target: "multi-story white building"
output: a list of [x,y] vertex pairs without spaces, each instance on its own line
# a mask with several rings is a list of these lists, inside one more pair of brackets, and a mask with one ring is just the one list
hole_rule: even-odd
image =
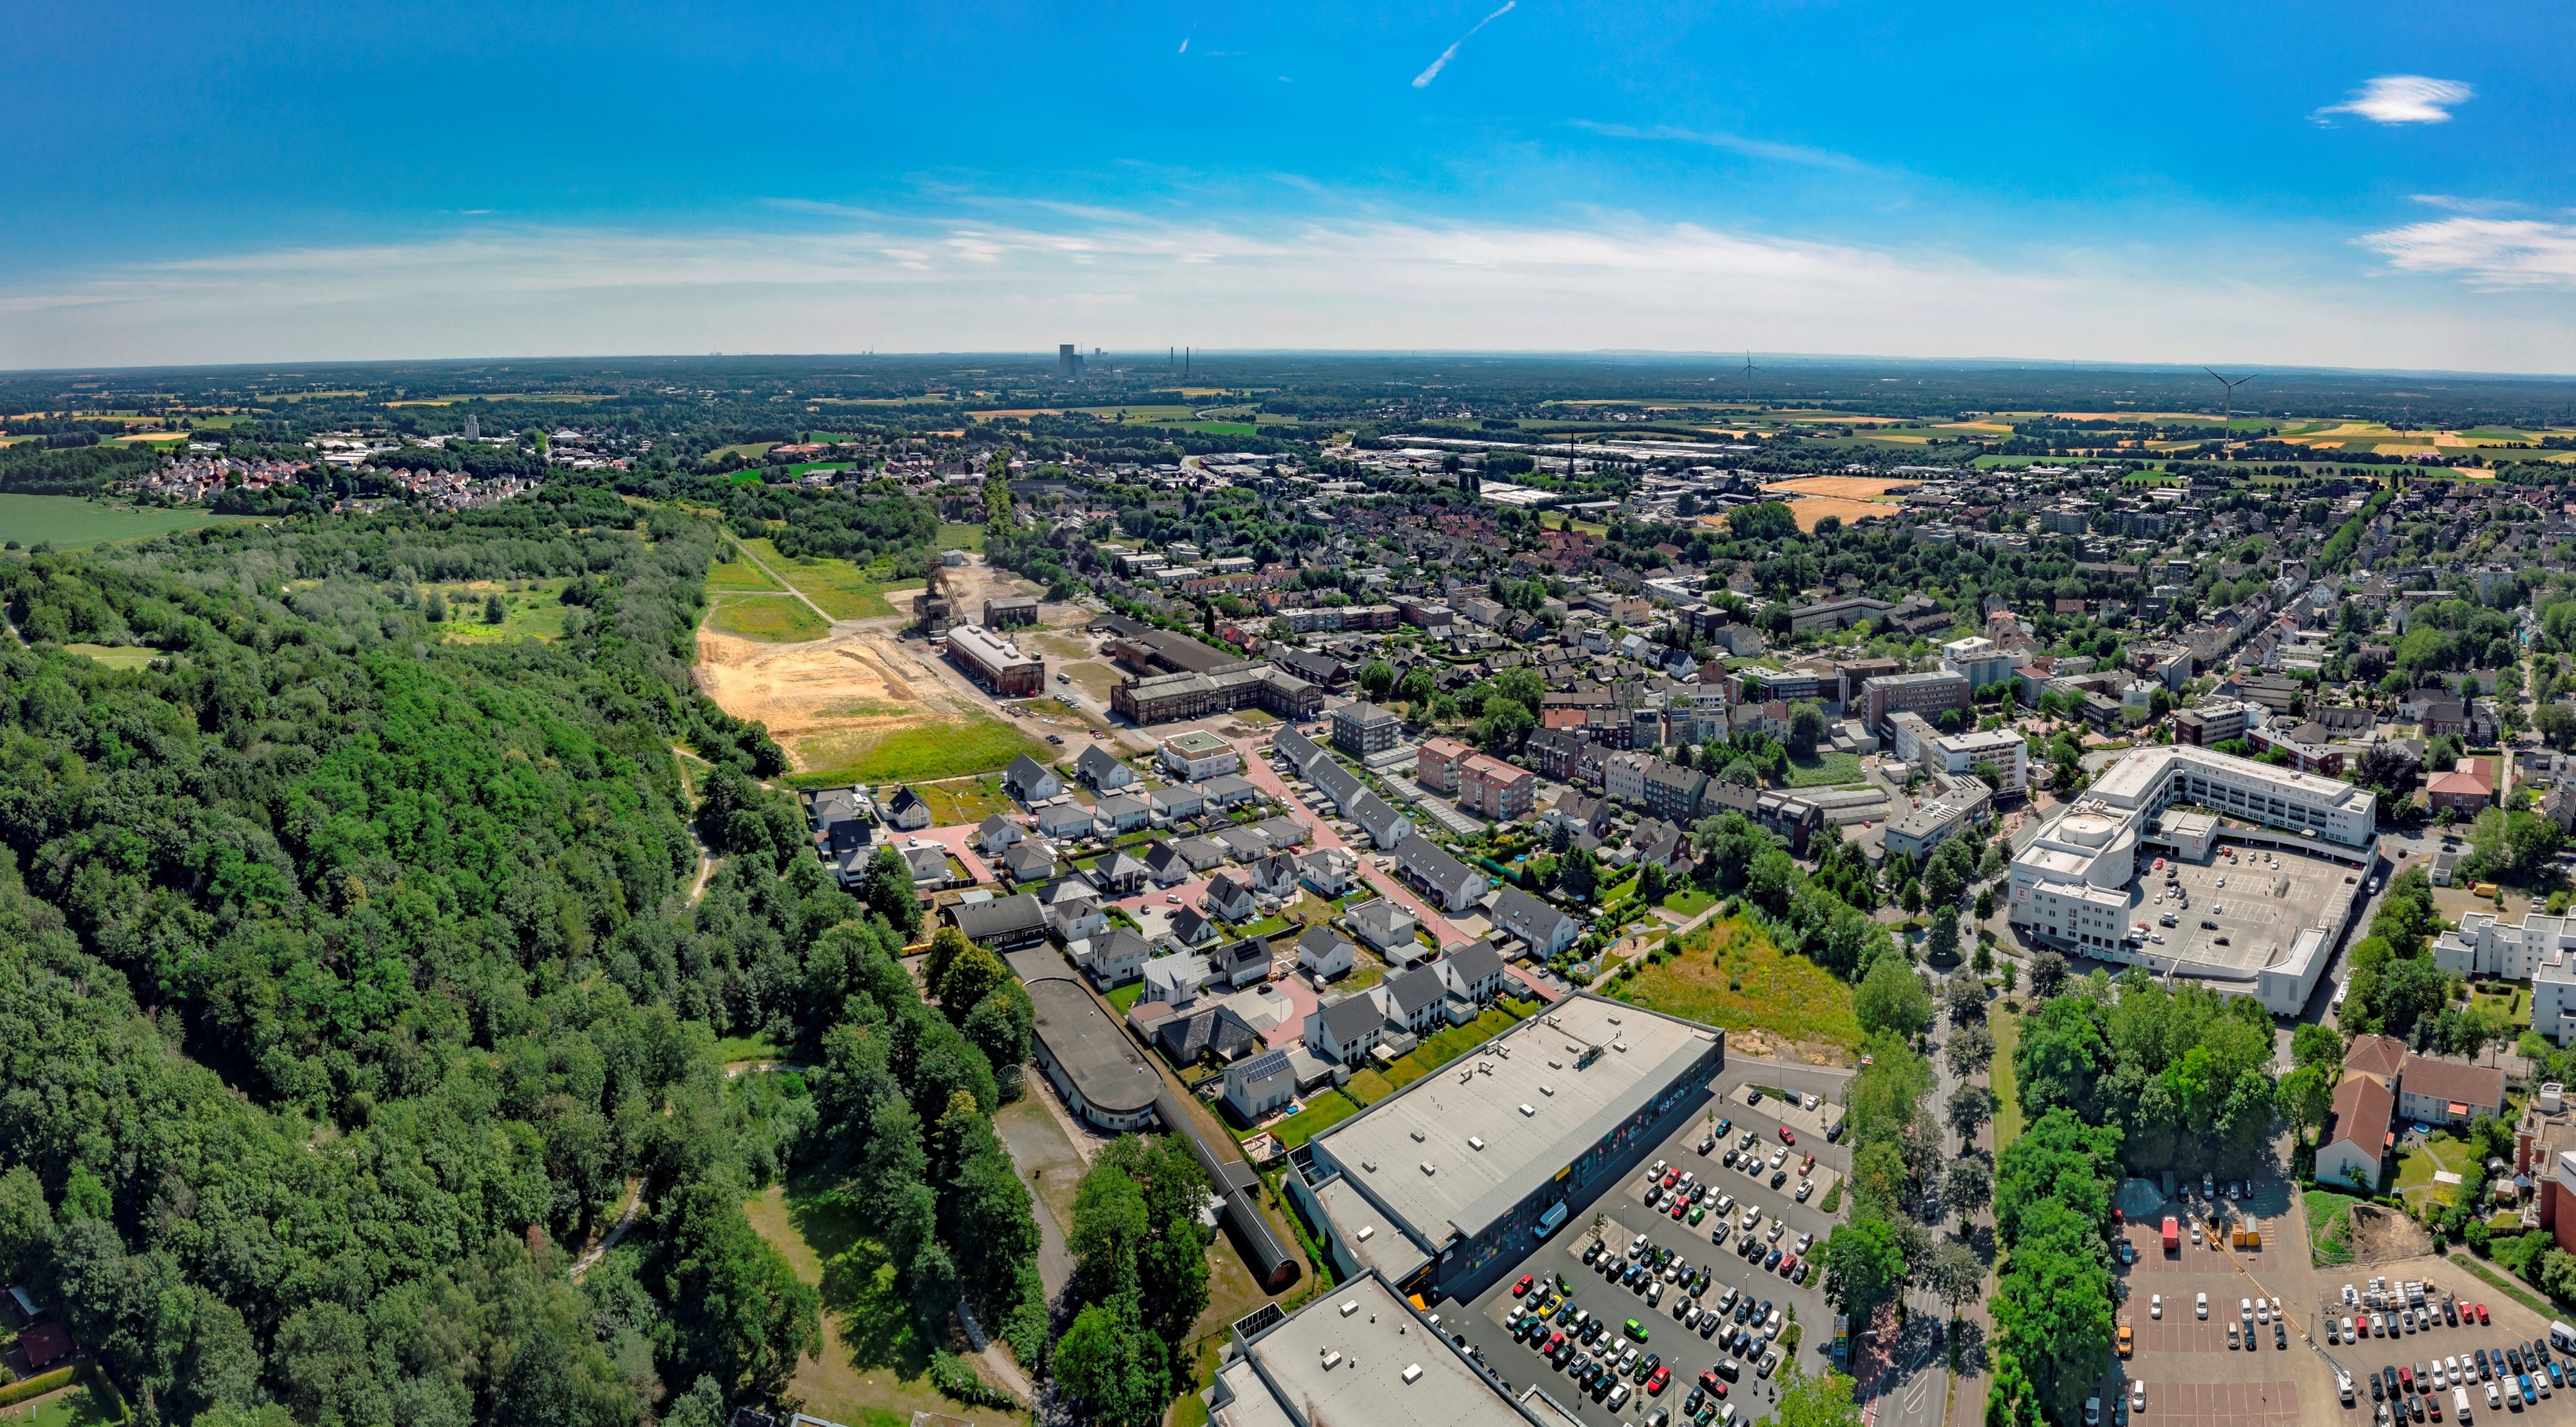
[[[2178,745],[2139,748],[2107,768],[2085,795],[2045,826],[2012,862],[2008,905],[2011,924],[2038,943],[2109,961],[2143,963],[2158,955],[2170,964],[2180,958],[2127,943],[2140,848],[2168,806],[2195,803],[2249,823],[2288,830],[2305,849],[2366,864],[2375,843],[2375,794],[2329,778]],[[2296,929],[2284,954],[2257,966],[2235,967],[2275,1012],[2292,1015],[2303,1008],[2347,910],[2327,913],[2334,925]],[[2215,820],[2175,813],[2154,836],[2190,858],[2205,857]]]
[[2568,950],[2559,949],[2542,958],[2535,967],[2532,976],[2532,1027],[2564,1046],[2576,1037],[2576,958]]
[[1649,755],[1626,752],[1614,755],[1604,762],[1604,793],[1613,800],[1631,805],[1642,805],[1645,799],[1645,771]]
[[1184,782],[1201,783],[1213,777],[1238,772],[1242,761],[1231,744],[1215,735],[1199,730],[1188,730],[1162,738],[1159,751],[1162,767]]
[[[2504,924],[2494,912],[2465,913],[2456,929],[2444,929],[2433,945],[2436,968],[2469,976],[2491,976],[2511,980],[2537,980],[2542,963],[2564,951],[2576,950],[2576,918],[2528,914],[2520,926]],[[2536,1006],[2534,1026],[2554,1035],[2554,1027],[2542,1024]]]
[[1943,647],[1943,668],[1966,676],[1973,688],[1981,688],[2010,678],[2023,661],[1998,647],[1993,640],[1982,636],[1972,636],[1946,643]]

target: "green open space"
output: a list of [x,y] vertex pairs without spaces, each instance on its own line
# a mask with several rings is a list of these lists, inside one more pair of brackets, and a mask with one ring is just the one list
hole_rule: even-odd
[[1293,1149],[1304,1144],[1315,1135],[1360,1112],[1361,1105],[1339,1089],[1327,1089],[1305,1098],[1302,1111],[1275,1125],[1272,1132],[1283,1147]]
[[2421,1144],[2402,1151],[2399,1157],[2396,1193],[2413,1207],[2419,1207],[2428,1199],[2447,1204],[2455,1198],[2453,1186],[2436,1183],[2433,1177],[2436,1172],[2462,1173],[2472,1151],[2445,1130],[2437,1130]]
[[705,588],[712,593],[741,592],[781,592],[782,586],[756,565],[746,560],[732,560],[714,564],[709,568]]
[[788,594],[769,595],[735,594],[711,602],[706,621],[709,627],[736,636],[766,642],[802,642],[823,638],[829,627],[804,601]]
[[1759,925],[1740,915],[1715,920],[1689,937],[1667,961],[1643,966],[1610,993],[1638,1005],[1730,1030],[1758,1030],[1806,1045],[1856,1051],[1862,1039],[1848,986],[1806,958],[1782,953]]
[[818,1288],[822,1309],[823,1342],[817,1354],[799,1359],[789,1388],[807,1412],[855,1427],[906,1427],[915,1411],[1027,1424],[1027,1413],[1006,1414],[953,1401],[931,1386],[928,1376],[930,1344],[923,1339],[916,1316],[897,1284],[895,1267],[881,1242],[870,1235],[877,1217],[857,1198],[836,1188],[800,1182],[791,1188],[774,1185],[744,1205],[754,1229],[783,1254],[799,1279]]
[[0,1422],[15,1427],[106,1427],[124,1422],[126,1418],[101,1400],[87,1384],[79,1384],[46,1396],[0,1410]]
[[980,552],[985,548],[985,528],[979,524],[941,523],[937,538],[937,546],[941,549],[959,549]]
[[1790,787],[1827,786],[1852,782],[1864,776],[1858,755],[1835,750],[1820,750],[1813,758],[1806,760],[1791,759],[1787,766],[1787,782]]
[[703,459],[709,462],[719,461],[728,453],[737,454],[747,461],[756,461],[778,442],[752,442],[725,446],[707,452]]
[[1714,905],[1716,900],[1713,894],[1694,887],[1685,887],[1667,894],[1661,905],[1667,910],[1686,916],[1694,916]]
[[836,620],[888,616],[899,612],[886,597],[886,591],[921,589],[923,580],[886,580],[881,573],[845,560],[812,557],[790,558],[779,553],[771,541],[765,538],[743,542],[759,560]]
[[1106,993],[1105,999],[1123,1015],[1133,1008],[1145,989],[1145,983],[1140,980],[1125,984]]
[[76,496],[0,493],[0,531],[24,548],[43,543],[65,550],[240,522],[253,517],[219,515],[199,505],[169,509],[119,506]]
[[915,783],[999,771],[1024,751],[1044,762],[1050,754],[1048,746],[989,716],[934,723],[815,735],[799,741],[796,752],[810,767],[786,780],[793,787],[816,787],[857,782]]
[[[531,638],[548,640],[562,637],[570,608],[561,602],[564,579],[537,581],[527,591],[513,590],[491,582],[479,582],[471,586],[441,587],[449,603],[450,615],[441,627],[445,639],[452,642],[479,643]],[[486,600],[496,592],[503,600],[504,620],[498,625],[487,622]]]
[[159,656],[162,651],[146,646],[107,646],[90,643],[74,643],[63,646],[67,652],[85,656],[98,663],[120,669],[137,669],[145,666],[152,659]]
[[723,1037],[716,1042],[716,1053],[720,1062],[728,1065],[746,1062],[778,1059],[785,1053],[763,1035]]
[[980,823],[993,813],[1010,811],[1013,805],[997,777],[983,776],[913,784],[913,790],[929,805],[934,826],[957,826]]

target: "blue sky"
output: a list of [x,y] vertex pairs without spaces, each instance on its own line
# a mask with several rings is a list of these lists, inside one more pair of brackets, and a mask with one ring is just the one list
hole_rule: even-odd
[[2576,328],[2576,92],[2572,29],[2547,6],[1714,4],[1054,5],[75,5],[39,0],[8,31],[0,135],[12,199],[0,231],[0,367],[634,352],[1230,347],[1724,350],[2569,371]]

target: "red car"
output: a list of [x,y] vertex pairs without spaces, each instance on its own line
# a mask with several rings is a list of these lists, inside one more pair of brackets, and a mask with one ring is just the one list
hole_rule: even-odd
[[1725,1391],[1723,1381],[1712,1368],[1704,1370],[1697,1380],[1701,1389],[1712,1394],[1721,1394]]
[[1778,1131],[1779,1137],[1784,1145],[1792,1145],[1796,1143],[1794,1135],[1786,1126],[1781,1126]]
[[2489,1316],[2487,1306],[2482,1302],[2475,1306],[2478,1321],[2481,1326],[2489,1325]]
[[1666,1387],[1670,1381],[1671,1371],[1669,1364],[1657,1367],[1646,1383],[1646,1392],[1650,1395],[1659,1395]]
[[1552,1355],[1562,1349],[1566,1342],[1566,1334],[1560,1330],[1552,1333],[1543,1352],[1544,1355]]
[[1798,1255],[1793,1254],[1786,1257],[1780,1267],[1779,1272],[1784,1278],[1792,1276],[1795,1272],[1800,1262]]
[[1534,1287],[1534,1275],[1525,1274],[1515,1285],[1512,1291],[1515,1298],[1524,1296]]
[[1678,1183],[1682,1171],[1678,1168],[1674,1168],[1667,1171],[1661,1182],[1666,1187],[1671,1187]]

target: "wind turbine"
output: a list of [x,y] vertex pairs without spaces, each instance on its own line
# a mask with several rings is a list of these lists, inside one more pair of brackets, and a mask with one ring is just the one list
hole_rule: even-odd
[[1748,349],[1742,371],[1745,379],[1745,400],[1749,405],[1751,400],[1750,389],[1752,374],[1762,370],[1752,363]]
[[2237,387],[2253,379],[2252,375],[2232,381],[2205,367],[2204,371],[2220,383],[2225,390],[2226,398],[2223,409],[2223,425],[2222,454],[2232,433],[2232,394]]

